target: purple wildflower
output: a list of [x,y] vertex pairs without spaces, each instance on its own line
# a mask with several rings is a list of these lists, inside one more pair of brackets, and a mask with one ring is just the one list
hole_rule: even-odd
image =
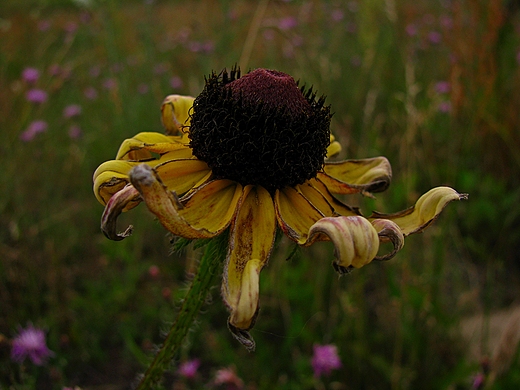
[[108,90],[112,90],[116,88],[117,87],[117,83],[115,79],[113,78],[108,78],[103,81],[103,87]]
[[32,141],[37,134],[41,133],[46,131],[48,126],[46,122],[42,120],[38,120],[31,123],[30,123],[26,130],[20,134],[20,139],[25,142],[29,142]]
[[344,19],[344,15],[343,11],[339,9],[336,9],[331,12],[331,20],[334,22],[338,22]]
[[441,42],[442,38],[442,36],[439,32],[435,31],[431,31],[428,35],[428,40],[433,44],[437,44]]
[[53,352],[49,350],[46,344],[45,335],[43,329],[34,328],[31,324],[25,329],[21,329],[18,336],[14,337],[12,344],[11,357],[14,362],[22,363],[27,356],[36,365],[43,365],[48,357],[52,356]]
[[81,138],[82,134],[82,132],[81,128],[77,125],[72,125],[69,129],[68,134],[71,139],[77,139]]
[[339,369],[342,365],[341,361],[338,355],[337,348],[335,345],[330,344],[328,345],[314,345],[313,349],[314,352],[311,363],[314,371],[314,375],[318,377],[322,375],[330,375],[331,371],[335,369]]
[[405,29],[408,36],[413,36],[417,35],[418,31],[416,26],[413,24],[408,24]]
[[298,22],[296,18],[292,16],[288,16],[288,17],[281,18],[278,23],[278,26],[280,30],[289,30],[297,26]]
[[435,84],[435,91],[439,94],[446,94],[450,92],[451,88],[451,86],[449,82],[447,81],[440,81]]
[[85,88],[83,92],[85,97],[90,100],[94,100],[97,98],[98,94],[97,90],[93,87],[92,86]]
[[48,95],[46,94],[48,93],[43,90],[39,89],[32,89],[26,92],[26,99],[30,102],[39,104],[43,103],[48,100],[47,99]]
[[54,77],[55,77],[59,76],[62,72],[62,68],[59,64],[55,63],[53,64],[51,64],[48,69],[48,74]]
[[181,78],[177,76],[173,76],[170,80],[170,86],[174,89],[178,89],[182,87],[183,86],[183,82]]
[[452,107],[451,102],[447,101],[445,101],[440,103],[439,102],[437,109],[438,107],[438,111],[443,113],[447,113],[451,112]]
[[242,380],[238,377],[233,368],[224,368],[217,371],[215,375],[214,384],[217,385],[227,385],[227,389],[242,389],[244,385]]
[[82,110],[81,106],[76,104],[73,104],[66,106],[63,111],[63,117],[67,119],[79,116],[81,114]]
[[38,30],[42,32],[46,31],[50,29],[51,25],[50,21],[46,20],[42,20],[38,22]]
[[28,83],[33,84],[39,79],[40,72],[39,74],[39,72],[36,68],[28,67],[23,70],[22,75],[23,80]]
[[183,362],[178,369],[178,374],[183,377],[190,379],[194,378],[200,365],[200,360],[198,359],[194,359]]

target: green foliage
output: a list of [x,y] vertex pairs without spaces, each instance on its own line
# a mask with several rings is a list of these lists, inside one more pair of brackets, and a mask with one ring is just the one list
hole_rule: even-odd
[[[216,286],[175,362],[198,358],[202,362],[197,378],[180,378],[173,366],[165,385],[199,389],[212,381],[218,368],[232,367],[245,384],[261,389],[420,389],[467,388],[487,357],[493,362],[493,345],[471,356],[472,344],[486,345],[487,336],[469,342],[458,326],[471,314],[484,313],[489,320],[497,309],[511,305],[518,295],[520,224],[520,150],[518,104],[520,98],[518,14],[494,1],[471,2],[383,1],[320,2],[316,1],[270,2],[264,16],[251,1],[144,2],[37,0],[0,4],[0,144],[2,160],[0,212],[0,388],[61,388],[65,386],[127,388],[147,366],[177,312],[206,241],[172,241],[142,205],[119,218],[120,230],[132,222],[135,234],[121,242],[109,242],[98,229],[102,209],[92,193],[92,174],[99,164],[114,157],[122,140],[142,131],[162,131],[159,107],[164,97],[171,93],[198,95],[207,74],[238,63],[246,70],[255,67],[277,68],[324,94],[334,113],[332,131],[343,146],[340,158],[360,158],[384,155],[392,162],[394,178],[390,189],[373,200],[351,197],[346,200],[364,211],[394,212],[407,207],[432,186],[447,185],[471,194],[468,202],[451,207],[422,235],[408,238],[404,250],[391,262],[372,264],[339,279],[332,269],[333,249],[327,242],[298,250],[283,236],[261,277],[261,314],[252,333],[258,349],[252,355],[234,341],[226,328],[227,314]],[[19,326],[30,324],[44,328],[53,357],[43,367],[12,362],[8,353]],[[314,344],[336,344],[344,366],[327,377],[314,378],[310,361]],[[513,389],[520,383],[516,345],[510,360],[487,379],[489,388]],[[33,87],[45,90],[49,97],[41,105],[26,101],[26,93]],[[22,140],[22,135],[34,120],[47,121],[47,130]],[[36,68],[41,74],[34,86],[20,77],[26,67]],[[253,33],[254,49],[249,57],[242,56],[248,35]],[[72,117],[63,116],[65,107],[77,103],[82,113]],[[262,17],[258,31],[254,30],[254,16]],[[440,90],[440,81],[450,82],[448,90]]]

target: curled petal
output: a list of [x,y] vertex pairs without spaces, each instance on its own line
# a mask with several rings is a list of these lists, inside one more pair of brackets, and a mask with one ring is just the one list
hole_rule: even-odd
[[130,174],[131,183],[138,190],[151,212],[153,212],[166,229],[174,234],[190,239],[199,238],[209,238],[220,234],[229,224],[235,213],[236,207],[242,193],[242,187],[238,184],[228,180],[217,180],[209,182],[199,188],[188,197],[183,198],[182,203],[175,193],[168,191],[152,168],[145,164],[140,164],[133,168]]
[[421,196],[414,206],[400,212],[392,214],[383,214],[375,212],[370,216],[369,220],[380,219],[387,219],[396,223],[405,236],[422,231],[432,223],[439,215],[448,203],[457,200],[468,199],[468,194],[460,194],[450,187],[436,187]]
[[124,161],[112,160],[104,163],[99,166],[94,173],[93,178],[94,185],[93,186],[94,193],[96,197],[101,204],[106,205],[110,198],[116,193],[123,189],[129,182],[128,173],[135,165],[135,163]]
[[174,94],[166,97],[163,102],[161,108],[163,126],[164,126],[168,135],[183,135],[183,129],[185,126],[189,126],[189,111],[193,105],[194,98],[190,96],[183,96]]
[[374,260],[384,261],[388,260],[394,257],[397,252],[403,248],[404,244],[404,235],[398,225],[394,222],[389,220],[381,219],[376,219],[371,221],[373,225],[377,232],[381,242],[388,242],[390,241],[393,245],[393,249],[391,252],[381,256],[377,256]]
[[112,240],[119,241],[131,235],[134,227],[131,224],[123,233],[118,233],[116,224],[118,216],[124,211],[128,204],[132,202],[136,203],[140,202],[140,196],[137,190],[132,185],[128,185],[113,195],[108,202],[104,210],[101,221],[101,229],[107,238]]
[[190,149],[181,141],[181,137],[169,136],[154,132],[142,132],[129,139],[124,140],[120,147],[116,156],[117,160],[145,161],[154,158],[154,153],[161,155],[174,150],[183,149]]
[[334,156],[340,152],[342,148],[340,143],[336,141],[334,135],[330,134],[330,143],[328,147],[327,148],[327,153],[326,157],[327,159],[330,158]]
[[326,200],[333,210],[333,215],[337,216],[341,215],[346,216],[362,215],[361,214],[358,208],[349,206],[334,197],[330,192],[323,182],[318,179],[312,179],[306,182],[319,192]]
[[305,245],[310,245],[317,239],[319,235],[326,235],[334,243],[336,260],[334,264],[337,271],[341,273],[347,272],[352,268],[359,268],[369,263],[376,257],[379,247],[379,239],[377,231],[368,220],[360,216],[353,216],[345,217],[341,216],[339,217],[330,217],[322,218],[310,228],[308,238]]
[[302,193],[291,187],[287,187],[276,191],[275,196],[276,217],[281,228],[286,235],[292,240],[297,242],[301,245],[306,242],[310,227],[316,222],[325,216],[324,214],[313,205],[308,200]]
[[348,160],[336,162],[326,162],[324,166],[323,172],[318,173],[318,179],[322,181],[332,193],[343,194],[361,193],[368,196],[372,192],[380,192],[385,190],[389,186],[392,175],[391,167],[389,161],[384,157],[376,157],[374,158],[355,160]]
[[276,228],[275,210],[272,198],[268,191],[260,186],[247,186],[244,191],[244,195],[235,218],[232,224],[228,256],[224,270],[222,289],[223,298],[230,311],[230,316],[228,322],[229,327],[235,337],[250,350],[254,349],[254,343],[247,330],[253,327],[258,310],[259,292],[259,273],[268,261],[274,243]]

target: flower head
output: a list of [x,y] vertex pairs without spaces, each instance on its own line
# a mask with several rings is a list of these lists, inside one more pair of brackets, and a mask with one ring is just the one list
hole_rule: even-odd
[[14,362],[22,363],[27,356],[35,365],[43,365],[48,358],[54,354],[51,352],[46,345],[45,334],[43,330],[36,328],[30,325],[26,329],[21,329],[18,335],[14,338],[12,342],[11,357]]
[[24,69],[22,73],[22,77],[24,81],[31,84],[36,83],[36,82],[39,78],[40,74],[38,69],[30,67]]
[[34,103],[40,104],[46,102],[48,97],[47,93],[43,90],[39,89],[32,89],[26,92],[26,98],[29,102]]
[[47,122],[42,120],[37,120],[32,122],[31,122],[25,131],[23,131],[20,135],[20,139],[23,141],[28,142],[33,140],[37,134],[41,133],[46,131],[48,126]]
[[313,356],[311,362],[314,371],[314,375],[317,377],[324,375],[330,375],[332,370],[339,369],[342,365],[335,345],[330,344],[328,345],[314,345],[313,350]]
[[68,119],[79,116],[81,114],[82,110],[81,106],[76,104],[70,104],[65,107],[63,111],[63,117],[67,119]]
[[[259,273],[268,262],[278,229],[299,245],[308,246],[316,241],[329,240],[336,246],[334,267],[341,274],[369,263],[373,260],[386,260],[394,256],[403,246],[405,236],[421,231],[431,223],[448,203],[465,197],[449,187],[438,187],[423,195],[414,206],[399,213],[389,214],[374,213],[365,218],[358,209],[343,203],[332,194],[360,194],[369,196],[388,187],[391,177],[390,163],[383,157],[332,162],[327,159],[342,148],[329,131],[331,114],[324,98],[298,85],[291,76],[278,71],[258,69],[241,77],[239,69],[207,77],[205,87],[197,98],[175,95],[166,98],[162,106],[162,118],[167,134],[141,133],[123,142],[114,160],[103,163],[94,174],[94,192],[99,201],[106,206],[102,218],[102,231],[111,239],[120,240],[132,233],[132,227],[121,233],[117,232],[116,223],[118,215],[133,208],[143,201],[169,232],[188,239],[211,238],[229,230],[228,251],[223,273],[222,296],[230,312],[228,326],[235,337],[249,349],[255,348],[248,330],[254,326],[259,310]],[[393,250],[389,253],[379,253],[379,242],[392,242]]]
[[184,362],[179,366],[178,370],[178,374],[186,378],[194,378],[200,365],[200,360],[198,359],[193,359]]

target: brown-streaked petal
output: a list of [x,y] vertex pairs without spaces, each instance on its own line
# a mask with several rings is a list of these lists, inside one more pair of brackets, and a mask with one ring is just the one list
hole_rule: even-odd
[[333,196],[326,186],[323,182],[316,178],[317,179],[312,179],[306,182],[319,191],[333,209],[334,211],[334,216],[338,216],[340,215],[347,216],[362,215],[357,207],[352,207],[345,204]]
[[383,214],[375,211],[369,218],[370,220],[381,219],[387,219],[396,223],[405,236],[422,231],[432,223],[439,215],[448,203],[457,200],[463,200],[468,198],[468,194],[461,194],[449,187],[437,187],[432,189],[420,197],[414,206],[400,212],[391,214]]
[[125,209],[129,203],[134,203],[138,204],[140,201],[140,196],[137,190],[131,185],[129,184],[125,187],[113,195],[108,202],[104,210],[101,220],[101,229],[107,238],[112,240],[119,241],[131,235],[134,227],[131,225],[122,233],[117,233],[117,218]]
[[155,171],[160,177],[164,185],[171,191],[175,191],[177,194],[182,195],[190,190],[203,179],[207,177],[211,170],[204,161],[196,159],[177,159],[166,161],[155,166]]
[[368,196],[372,192],[379,192],[383,191],[389,186],[392,175],[391,167],[389,161],[384,157],[376,157],[374,158],[355,160],[348,160],[336,162],[326,162],[324,166],[323,171],[318,173],[317,177],[326,185],[330,192],[340,194],[344,194],[361,193]]
[[286,187],[275,192],[275,205],[276,215],[279,225],[284,233],[291,239],[301,244],[305,243],[310,228],[315,222],[324,217],[324,214],[311,204],[302,194],[292,187]]
[[[189,125],[190,120],[189,111],[193,105],[194,98],[190,96],[185,96],[174,94],[166,97],[161,105],[162,122],[168,135],[179,135],[184,136],[183,128]],[[186,136],[184,140],[189,141]]]
[[135,165],[135,163],[117,160],[113,160],[102,163],[96,170],[93,175],[93,190],[96,197],[101,204],[106,205],[110,198],[116,193],[124,188],[129,182],[128,173]]
[[228,322],[229,328],[237,339],[250,350],[254,350],[254,342],[247,331],[252,328],[258,311],[259,291],[259,275],[261,270],[267,262],[273,247],[276,230],[276,223],[275,210],[272,197],[267,190],[260,186],[247,186],[244,190],[244,195],[235,218],[232,224],[228,255],[223,276],[222,293],[224,300],[230,311],[230,316]]
[[116,160],[125,160],[142,161],[154,158],[153,153],[161,155],[170,151],[181,149],[188,149],[190,148],[181,141],[181,137],[169,136],[155,132],[142,132],[129,139],[124,140],[120,147],[116,156]]
[[373,225],[366,219],[360,216],[353,216],[345,217],[342,216],[338,217],[329,217],[323,218],[318,221],[310,228],[308,238],[305,245],[310,245],[319,238],[319,235],[327,235],[334,244],[335,248],[334,252],[336,259],[334,263],[335,269],[340,273],[346,273],[352,268],[359,268],[371,262],[376,256],[379,249],[379,237],[377,232]]
[[393,245],[393,250],[386,254],[380,256],[376,256],[375,260],[384,261],[388,260],[394,257],[397,252],[403,248],[404,244],[404,235],[398,225],[394,222],[390,220],[384,219],[377,219],[370,221],[378,233],[381,242],[391,242]]
[[130,181],[138,191],[150,210],[159,220],[166,229],[176,235],[190,239],[199,238],[209,238],[220,234],[230,223],[235,213],[237,205],[243,190],[240,184],[227,180],[215,180],[207,183],[194,191],[188,199],[180,200],[175,193],[169,191],[160,180],[159,176],[147,164],[140,164],[133,168],[130,174]]

